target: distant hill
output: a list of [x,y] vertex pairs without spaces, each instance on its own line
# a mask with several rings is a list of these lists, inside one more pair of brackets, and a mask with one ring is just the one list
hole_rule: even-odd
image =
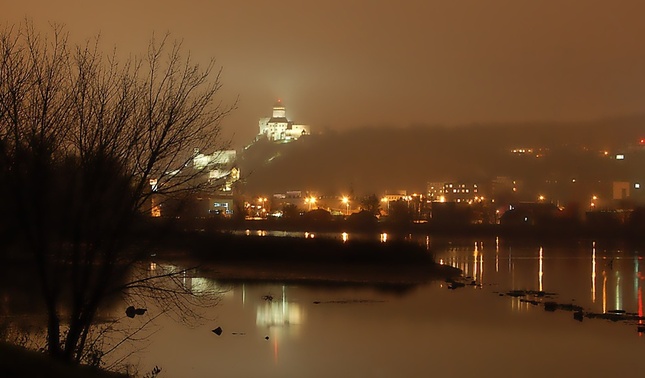
[[[291,190],[314,190],[321,195],[347,193],[363,195],[401,189],[411,191],[425,191],[427,182],[460,181],[485,181],[497,176],[515,176],[532,174],[526,179],[588,174],[590,170],[600,175],[608,175],[594,158],[600,150],[621,151],[637,146],[640,137],[645,137],[645,115],[576,123],[539,123],[491,125],[479,124],[456,126],[369,127],[358,128],[343,132],[328,132],[324,134],[307,136],[289,144],[278,144],[264,140],[254,143],[237,156],[245,184],[243,189],[249,193],[273,193]],[[544,149],[549,152],[539,163],[511,156],[510,149],[519,147]]]

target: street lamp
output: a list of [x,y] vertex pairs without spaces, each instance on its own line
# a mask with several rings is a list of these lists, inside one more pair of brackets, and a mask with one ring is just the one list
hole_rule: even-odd
[[309,211],[311,211],[312,205],[315,204],[316,200],[316,198],[312,196],[312,197],[305,198],[305,203],[308,203],[309,207]]
[[342,201],[346,206],[346,215],[350,214],[349,213],[349,199],[348,197],[344,197],[343,196]]
[[257,199],[260,205],[260,214],[258,215],[263,216],[266,212],[267,211],[265,205],[267,198],[261,197]]
[[594,209],[596,205],[596,200],[597,202],[598,198],[596,195],[593,195],[592,198],[592,200],[590,204],[591,208]]
[[389,216],[390,203],[388,198],[387,197],[383,197],[380,201],[387,204],[387,212]]

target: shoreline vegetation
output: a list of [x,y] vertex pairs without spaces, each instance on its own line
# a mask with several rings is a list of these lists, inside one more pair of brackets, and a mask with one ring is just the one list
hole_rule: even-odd
[[365,222],[356,222],[340,219],[324,220],[282,219],[241,220],[211,217],[207,218],[179,219],[166,220],[162,219],[153,220],[153,224],[157,222],[169,222],[172,232],[181,231],[225,232],[249,230],[254,231],[323,232],[374,234],[386,233],[396,235],[420,234],[434,236],[461,238],[476,237],[497,237],[512,241],[567,241],[585,239],[596,239],[645,245],[645,222],[592,224],[565,219],[556,219],[538,224],[439,224],[410,222],[406,223],[380,222],[375,218]]
[[347,285],[406,286],[422,284],[431,281],[452,279],[461,275],[461,270],[436,263],[433,254],[422,246],[406,240],[393,240],[383,243],[377,241],[359,240],[345,241],[328,238],[312,238],[245,235],[234,235],[230,233],[200,232],[180,232],[166,239],[154,248],[157,259],[182,263],[186,265],[197,264],[200,268],[200,273],[209,278],[225,282],[262,282],[301,283],[328,285]]
[[46,354],[41,352],[2,342],[0,342],[0,376],[4,378],[16,378],[21,377],[38,378],[128,378],[128,375],[121,373],[113,372],[89,366],[81,365],[66,364],[50,357]]

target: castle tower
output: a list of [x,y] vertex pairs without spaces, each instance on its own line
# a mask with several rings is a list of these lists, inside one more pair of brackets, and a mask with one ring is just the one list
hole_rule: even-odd
[[286,109],[284,105],[282,104],[281,100],[278,100],[276,104],[274,105],[272,118],[276,118],[277,119],[282,118],[286,119]]
[[310,135],[309,126],[296,124],[288,120],[286,116],[286,108],[282,103],[279,99],[273,106],[272,118],[261,118],[259,121],[259,135],[264,135],[268,140],[281,142],[284,143],[296,140],[304,135]]

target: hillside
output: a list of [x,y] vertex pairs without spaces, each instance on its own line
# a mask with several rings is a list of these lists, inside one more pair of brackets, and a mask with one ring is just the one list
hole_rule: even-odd
[[[472,125],[457,127],[436,127],[417,126],[404,128],[368,127],[342,132],[333,132],[305,137],[290,144],[277,144],[262,139],[239,154],[239,162],[245,184],[244,190],[249,193],[272,193],[290,190],[314,190],[321,194],[353,193],[360,195],[403,189],[410,191],[424,191],[427,182],[462,181],[486,181],[498,176],[520,177],[527,181],[565,177],[573,175],[581,176],[595,173],[593,179],[603,179],[617,173],[614,167],[599,156],[600,150],[623,151],[637,144],[644,134],[645,115],[570,124],[542,123],[515,125]],[[545,154],[541,160],[512,156],[509,150],[520,147],[544,149]]]

